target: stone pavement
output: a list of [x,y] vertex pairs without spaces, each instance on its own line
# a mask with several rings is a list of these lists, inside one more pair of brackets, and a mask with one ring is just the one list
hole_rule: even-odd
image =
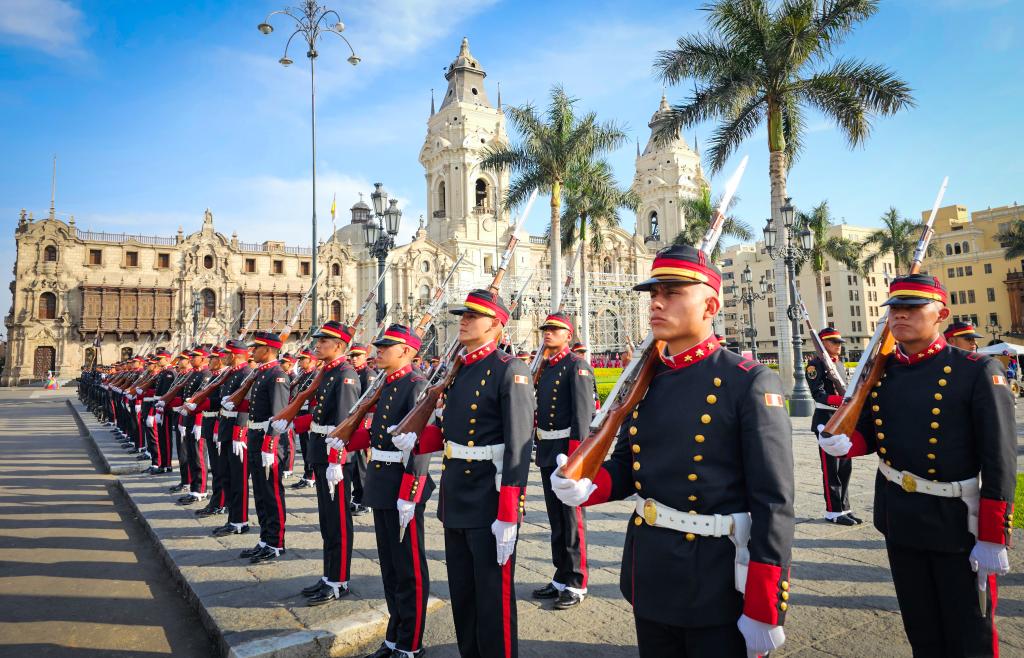
[[[357,655],[379,644],[386,618],[370,515],[355,518],[352,596],[322,608],[306,608],[298,590],[319,575],[321,562],[315,495],[309,490],[287,492],[287,555],[280,563],[252,566],[236,557],[238,551],[255,543],[255,534],[216,540],[208,534],[223,518],[196,520],[190,510],[177,507],[167,489],[178,477],[121,474],[121,485],[161,546],[165,559],[226,655]],[[883,540],[870,524],[849,528],[823,522],[818,449],[805,419],[796,419],[793,445],[796,465],[796,537],[791,578],[793,587],[786,627],[787,643],[779,656],[910,656],[888,571]],[[631,610],[617,590],[623,533],[633,505],[627,500],[588,510],[590,594],[579,610],[555,611],[529,598],[530,591],[548,581],[551,575],[547,528],[538,473],[534,470],[528,491],[527,517],[520,535],[516,573],[521,656],[549,656],[584,650],[591,656],[636,656]],[[424,642],[433,657],[457,657],[448,599],[441,525],[433,517],[436,497],[428,504],[427,549],[434,601]],[[1024,655],[1024,562],[1017,551],[1011,551],[1012,573],[1000,581],[999,630],[1005,655]],[[862,518],[870,519],[874,461],[866,457],[855,462],[851,506]],[[103,450],[119,450],[87,413],[81,416]]]

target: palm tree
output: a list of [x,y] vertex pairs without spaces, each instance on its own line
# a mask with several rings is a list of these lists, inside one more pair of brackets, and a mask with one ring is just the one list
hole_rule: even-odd
[[[704,185],[699,196],[685,199],[680,201],[681,211],[686,219],[686,225],[680,233],[674,238],[674,244],[682,244],[698,247],[711,224],[721,200],[716,198],[712,203],[710,188]],[[752,228],[744,222],[730,215],[726,215],[723,225],[721,236],[734,238],[738,240],[749,240],[753,238]],[[722,250],[722,242],[720,238],[712,254],[712,261],[718,261]],[[727,214],[739,199],[734,195],[725,211]]]
[[997,234],[996,237],[1000,244],[1006,250],[1004,257],[1007,261],[1019,258],[1024,258],[1024,219],[1015,219],[1007,228]]
[[[893,255],[895,276],[909,273],[902,270],[909,267],[923,227],[921,223],[901,218],[896,207],[891,207],[881,217],[883,228],[873,232],[860,245],[863,252],[871,251],[863,260],[863,271],[872,271],[876,263],[887,255]],[[929,243],[927,255],[933,255],[937,252],[933,243]]]
[[482,169],[509,170],[517,176],[510,184],[503,201],[506,208],[514,208],[526,200],[534,188],[550,196],[551,297],[552,311],[557,309],[561,293],[560,260],[561,247],[560,206],[563,185],[570,169],[578,163],[585,163],[622,145],[626,138],[625,132],[612,122],[599,123],[595,113],[590,112],[578,117],[574,109],[577,99],[570,97],[560,85],[552,87],[550,103],[545,116],[541,117],[534,106],[528,103],[520,107],[505,108],[506,115],[523,139],[519,144],[489,146],[480,164]]
[[827,235],[833,223],[827,201],[823,201],[807,213],[802,211],[798,212],[798,222],[802,225],[806,225],[811,232],[813,239],[813,246],[807,259],[815,275],[816,293],[819,311],[819,329],[825,327],[827,323],[824,287],[824,275],[826,259],[830,258],[857,272],[862,272],[860,261],[861,244],[848,238]]
[[[786,176],[801,150],[808,108],[827,116],[838,127],[852,148],[866,143],[874,116],[891,115],[914,104],[909,86],[884,66],[833,56],[833,51],[856,26],[871,17],[878,9],[878,0],[719,0],[707,6],[710,32],[678,38],[675,49],[660,52],[655,63],[665,83],[675,84],[692,79],[696,84],[693,96],[667,113],[658,129],[663,139],[673,138],[679,129],[713,119],[720,120],[712,135],[708,155],[711,174],[721,170],[733,152],[763,124],[767,124],[772,217],[776,226],[782,226],[779,210],[786,197]],[[776,322],[784,378],[792,376],[790,327],[784,314],[779,313]],[[782,309],[789,304],[783,261],[775,262],[776,306]]]
[[584,345],[590,346],[589,318],[589,299],[586,270],[586,249],[588,229],[590,233],[590,249],[596,254],[602,246],[604,229],[620,225],[619,209],[637,210],[640,202],[639,196],[631,190],[622,190],[606,160],[578,163],[570,169],[563,188],[565,203],[561,218],[561,241],[563,253],[571,252],[578,238],[583,245],[580,261],[580,337]]

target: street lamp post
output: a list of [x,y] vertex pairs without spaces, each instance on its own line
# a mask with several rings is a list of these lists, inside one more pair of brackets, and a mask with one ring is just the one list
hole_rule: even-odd
[[201,304],[200,293],[194,290],[192,296],[192,333],[194,342],[198,342],[198,333]]
[[986,332],[992,334],[993,340],[991,344],[995,344],[999,342],[999,337],[1003,330],[999,324],[995,323],[989,323],[986,327]]
[[759,293],[755,293],[752,284],[752,273],[748,263],[741,273],[741,289],[740,302],[747,305],[749,322],[746,334],[750,340],[752,357],[755,361],[758,359],[756,339],[757,334],[754,316],[754,302],[765,299],[767,295],[774,292],[772,285],[768,283],[763,275],[759,279]]
[[375,183],[371,198],[375,219],[367,219],[364,223],[364,237],[365,245],[370,255],[377,258],[379,283],[377,295],[377,312],[376,319],[379,324],[387,314],[387,304],[385,298],[385,280],[381,277],[385,268],[387,255],[395,245],[395,237],[399,230],[402,212],[398,207],[397,199],[388,199],[388,195],[382,183]]
[[793,371],[794,385],[790,400],[790,415],[794,417],[812,416],[814,409],[814,402],[803,374],[802,338],[799,325],[801,314],[796,285],[796,265],[809,256],[813,248],[813,236],[808,227],[795,219],[796,213],[788,196],[779,211],[785,227],[785,245],[777,245],[778,232],[773,220],[769,218],[764,229],[765,244],[768,255],[774,260],[782,259],[786,266],[790,302],[786,312],[791,324],[794,356],[793,361]]
[[362,60],[356,54],[350,43],[342,33],[346,27],[337,12],[320,5],[314,0],[304,0],[299,8],[288,8],[272,12],[258,26],[258,30],[265,35],[271,34],[274,29],[269,20],[275,15],[282,14],[293,19],[296,29],[287,40],[283,56],[279,59],[279,63],[286,67],[294,63],[288,56],[288,49],[292,40],[296,35],[300,35],[307,44],[307,56],[310,62],[311,84],[311,132],[312,154],[312,247],[311,251],[313,287],[311,293],[311,326],[318,326],[318,299],[317,294],[318,254],[316,203],[316,125],[315,102],[315,61],[318,56],[317,44],[324,34],[334,34],[343,40],[349,47],[351,54],[347,60],[353,67]]

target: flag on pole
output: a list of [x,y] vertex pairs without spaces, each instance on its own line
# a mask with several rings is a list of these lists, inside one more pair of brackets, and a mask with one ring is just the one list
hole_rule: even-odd
[[336,228],[336,194],[335,192],[332,201],[331,211],[332,225],[332,238],[337,229]]

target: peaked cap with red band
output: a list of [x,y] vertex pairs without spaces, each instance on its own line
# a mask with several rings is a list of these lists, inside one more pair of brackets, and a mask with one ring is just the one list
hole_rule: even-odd
[[890,286],[888,299],[881,306],[898,305],[923,305],[937,301],[945,305],[947,301],[947,294],[945,289],[937,278],[926,274],[914,274],[895,278]]
[[540,326],[541,330],[548,328],[561,329],[567,329],[570,333],[574,333],[574,327],[570,319],[565,315],[561,313],[551,313]]
[[381,338],[373,342],[373,345],[379,347],[385,347],[399,344],[406,345],[418,351],[422,342],[420,337],[412,330],[408,327],[400,324],[391,324],[385,331]]
[[826,327],[819,331],[818,335],[821,340],[833,340],[842,343],[847,342],[842,337],[840,331],[832,327]]
[[586,352],[587,348],[582,342],[576,342],[571,347],[571,351],[576,352]]
[[248,346],[244,343],[240,341],[231,339],[226,342],[225,349],[228,353],[239,355],[248,355]]
[[267,346],[275,349],[280,349],[283,343],[282,342],[279,334],[273,332],[257,331],[254,332],[252,342],[250,346],[251,347]]
[[721,288],[721,273],[703,252],[689,245],[672,245],[658,252],[652,265],[650,278],[633,287],[636,291],[649,291],[656,283],[704,283],[719,293]]
[[164,358],[171,358],[172,354],[164,347],[159,347],[156,351],[154,355],[157,359]]
[[464,305],[451,308],[450,313],[457,315],[461,315],[466,312],[474,312],[485,316],[497,318],[502,324],[507,323],[510,313],[500,296],[483,289],[469,291]]
[[353,343],[350,348],[349,353],[354,355],[358,355],[365,354],[369,351],[366,345],[361,343]]
[[331,320],[326,322],[317,332],[313,334],[313,338],[333,338],[341,340],[347,343],[351,343],[353,332],[352,328],[338,321]]
[[314,353],[308,348],[305,348],[299,352],[298,356],[300,359],[304,358],[315,359],[316,357]]
[[280,360],[283,362],[292,363],[294,364],[296,360],[296,357],[290,353],[286,353],[280,356]]
[[955,338],[976,338],[974,339],[984,338],[985,336],[978,334],[975,327],[972,323],[959,321],[953,323],[945,330],[943,334],[946,339]]

